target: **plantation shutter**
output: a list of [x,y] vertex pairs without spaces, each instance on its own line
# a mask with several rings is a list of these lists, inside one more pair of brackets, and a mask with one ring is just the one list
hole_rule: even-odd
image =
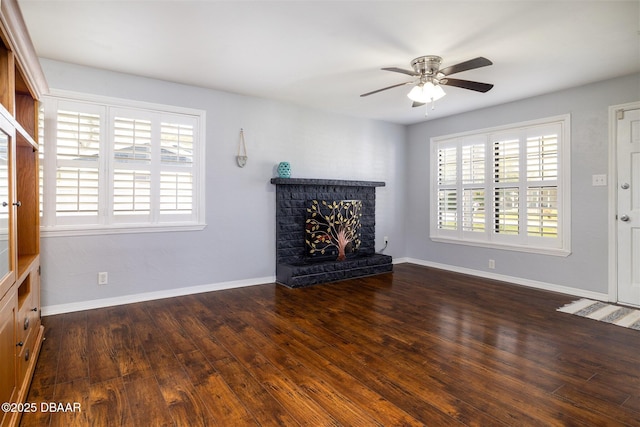
[[[125,118],[126,111],[115,110],[113,121],[113,132],[112,157],[113,161],[112,194],[112,207],[114,216],[141,216],[140,220],[150,220],[151,205],[152,123],[150,119],[142,119],[129,116]],[[127,217],[127,221],[134,221],[133,217]],[[125,219],[115,217],[116,221]]]
[[[432,216],[430,229],[433,240],[461,242],[482,246],[506,246],[524,250],[529,247],[546,253],[548,249],[560,249],[564,254],[569,245],[568,232],[563,232],[563,210],[568,211],[568,205],[562,192],[560,179],[567,176],[565,171],[561,176],[561,168],[568,169],[569,165],[567,161],[562,162],[561,154],[569,151],[568,141],[563,139],[568,133],[568,116],[547,121],[531,122],[526,125],[499,128],[483,132],[462,134],[449,137],[433,138],[432,143]],[[564,188],[570,185],[565,181]]]
[[519,136],[507,135],[496,136],[492,139],[493,151],[493,174],[494,178],[493,203],[493,233],[501,235],[519,235],[520,229],[520,143]]
[[56,179],[55,198],[56,214],[60,223],[64,224],[80,222],[85,223],[97,223],[99,212],[99,181],[101,177],[101,150],[103,142],[103,110],[90,105],[69,105],[61,104],[57,110],[56,123],[56,136],[54,150],[56,154]]
[[486,144],[483,138],[467,139],[462,142],[461,150],[462,154],[461,163],[462,177],[461,181],[462,193],[462,231],[476,233],[485,231],[486,227],[485,196],[486,197],[485,185],[486,163],[486,156],[485,152]]
[[559,135],[557,129],[545,129],[544,132],[527,137],[527,232],[529,236],[554,237],[558,235],[559,220],[558,213],[558,183],[559,153],[558,141]]
[[107,229],[111,232],[127,231],[143,227],[158,229],[199,229],[204,224],[204,188],[199,176],[205,172],[201,160],[205,148],[199,141],[203,131],[204,111],[182,109],[178,112],[134,106],[98,103],[50,97],[43,102],[44,120],[39,123],[41,163],[41,225],[52,231],[73,232],[94,229]]
[[441,230],[447,230],[454,231],[458,229],[458,193],[457,189],[458,173],[458,148],[454,145],[442,144],[437,153],[437,177],[438,187],[437,210],[437,227]]
[[194,192],[194,163],[193,159],[195,127],[193,123],[174,123],[162,122],[160,134],[161,160],[160,195],[160,215],[166,215],[170,214],[177,215],[189,215],[193,214]]

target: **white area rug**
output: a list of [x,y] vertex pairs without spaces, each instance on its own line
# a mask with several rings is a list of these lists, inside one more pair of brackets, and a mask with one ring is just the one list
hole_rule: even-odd
[[556,310],[558,311],[571,314],[620,326],[637,330],[640,330],[640,310],[587,299],[579,299]]

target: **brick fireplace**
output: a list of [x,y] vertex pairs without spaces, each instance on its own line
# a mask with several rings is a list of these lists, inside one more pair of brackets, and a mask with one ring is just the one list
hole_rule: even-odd
[[[294,288],[384,273],[392,271],[392,256],[375,253],[375,199],[376,187],[384,186],[385,182],[287,178],[273,178],[270,182],[276,186],[276,281],[288,287]],[[359,241],[357,247],[351,246],[346,259],[339,261],[331,256],[332,252],[328,251],[327,256],[319,257],[309,257],[308,240],[309,234],[306,228],[308,217],[308,210],[315,200],[317,204],[361,201],[361,210],[359,220]]]

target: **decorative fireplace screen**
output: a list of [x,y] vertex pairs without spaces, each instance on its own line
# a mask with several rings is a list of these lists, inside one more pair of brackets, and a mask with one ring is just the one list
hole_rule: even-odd
[[334,259],[341,261],[357,252],[361,243],[361,234],[362,200],[323,201],[311,200],[307,209],[305,228],[305,245],[307,257],[315,259]]

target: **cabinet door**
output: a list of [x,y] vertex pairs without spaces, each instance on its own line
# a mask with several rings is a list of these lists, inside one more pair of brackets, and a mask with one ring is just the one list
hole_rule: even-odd
[[15,281],[14,252],[13,211],[12,207],[14,190],[12,192],[13,183],[10,177],[13,169],[14,162],[12,162],[12,148],[15,135],[15,130],[3,116],[0,116],[0,299]]
[[[12,402],[16,397],[17,383],[16,360],[17,348],[15,321],[16,323],[17,299],[14,287],[0,300],[0,362],[0,398],[0,402]],[[5,422],[12,416],[11,412],[0,412],[0,425],[5,425]]]

